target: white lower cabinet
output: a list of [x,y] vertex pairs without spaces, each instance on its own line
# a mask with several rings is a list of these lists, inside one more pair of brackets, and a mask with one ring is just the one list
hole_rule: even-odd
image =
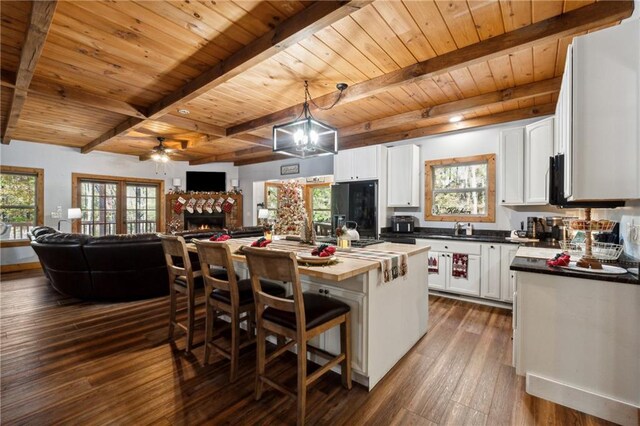
[[501,293],[501,246],[494,244],[482,244],[482,264],[481,297],[495,299],[500,299]]
[[500,284],[501,288],[501,300],[508,302],[513,302],[515,289],[516,272],[510,270],[510,266],[515,256],[519,246],[508,245],[508,246],[501,246],[501,261],[502,265],[501,270]]
[[[504,244],[478,243],[458,241],[452,242],[445,242],[441,240],[427,240],[433,249],[429,253],[429,273],[428,284],[430,289],[472,296],[478,296],[482,298],[511,303],[513,299],[515,272],[510,271],[510,266],[519,246],[512,244]],[[452,269],[454,253],[468,254],[467,278],[453,277]]]
[[437,272],[430,272],[428,282],[429,288],[446,291],[477,296],[480,295],[480,256],[471,254],[467,255],[467,277],[453,277],[453,253],[439,252],[430,252],[429,257],[437,260],[437,266],[432,265],[432,270],[437,268]]
[[[325,297],[329,297],[334,298],[343,302],[350,306],[351,310],[351,322],[352,368],[366,374],[365,366],[364,335],[365,328],[364,325],[364,307],[366,298],[365,294],[307,281],[303,279],[302,284],[303,291],[321,294]],[[334,354],[340,353],[340,327],[338,326],[328,330],[315,338],[311,342],[312,345]]]

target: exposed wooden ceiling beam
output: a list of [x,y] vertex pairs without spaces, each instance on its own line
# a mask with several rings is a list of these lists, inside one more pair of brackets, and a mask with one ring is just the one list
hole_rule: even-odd
[[541,81],[458,100],[434,106],[429,108],[411,111],[379,119],[356,124],[338,129],[340,138],[356,134],[376,131],[409,123],[415,124],[421,121],[438,117],[464,114],[481,107],[485,107],[512,100],[524,100],[539,96],[558,92],[562,81],[562,77],[558,77]]
[[[346,136],[367,133],[367,138],[373,132],[400,125],[410,123],[414,124],[426,120],[442,116],[467,113],[480,108],[511,100],[522,100],[559,91],[562,79],[558,77],[485,94],[439,105],[426,109],[422,109],[359,124],[339,129],[340,137],[340,146],[343,147]],[[190,161],[190,165],[200,165],[214,162],[229,161],[241,161],[246,155],[253,155],[261,153],[266,155],[272,153],[272,146],[269,140],[269,144],[263,147],[255,147],[224,154],[214,155]]]
[[254,164],[266,162],[282,160],[287,159],[293,159],[293,157],[285,155],[279,154],[270,154],[270,155],[251,158],[239,159],[236,161],[234,161],[234,166],[241,166]]
[[[319,30],[328,26],[369,3],[373,0],[359,0],[357,1],[318,1],[295,15],[289,18],[273,29],[244,47],[202,74],[192,80],[180,88],[151,105],[148,109],[148,117],[156,120],[174,110],[179,106],[201,95],[302,40]],[[139,123],[134,123],[130,120],[126,120],[82,148],[82,153],[88,153],[109,139],[125,132],[128,124],[130,129]]]
[[272,149],[271,146],[268,147],[256,146],[254,147],[222,154],[213,155],[198,159],[190,161],[189,165],[199,165],[216,162],[225,162],[234,161],[240,159],[244,156],[256,154],[268,153],[272,153]]
[[109,130],[88,144],[83,146],[81,149],[81,153],[86,153],[90,152],[96,148],[103,143],[107,141],[116,137],[121,136],[127,133],[136,127],[142,125],[145,121],[142,119],[134,117],[129,117],[129,118],[114,128]]
[[457,131],[467,129],[538,117],[553,114],[555,111],[555,102],[538,106],[523,108],[461,121],[456,123],[449,123],[434,125],[406,131],[382,131],[350,136],[342,139],[340,149],[348,149],[399,141],[421,137]]
[[27,96],[27,90],[33,77],[35,69],[42,52],[53,18],[57,4],[57,0],[32,1],[30,20],[29,26],[27,31],[21,53],[17,74],[15,78],[15,85],[11,105],[8,112],[6,125],[2,133],[2,143],[9,144],[15,130]]
[[[421,137],[458,131],[532,118],[553,114],[555,110],[555,103],[549,103],[543,105],[519,109],[470,119],[455,123],[449,123],[434,125],[407,131],[381,131],[351,136],[342,140],[340,149],[350,149],[360,147],[394,142]],[[235,160],[234,165],[239,166],[272,161],[291,157],[269,153],[261,155],[255,155]]]
[[[542,44],[592,28],[618,21],[631,15],[634,6],[631,0],[598,2],[555,17],[550,18],[492,38],[452,51],[381,76],[352,85],[344,91],[340,105],[360,100],[395,87],[417,82],[508,54],[538,44]],[[298,116],[304,105],[300,104],[227,128],[227,135],[232,136],[256,130],[260,128],[284,122]],[[322,108],[330,106],[335,100],[336,96],[335,92],[314,99],[314,103]],[[316,108],[312,104],[312,110]]]

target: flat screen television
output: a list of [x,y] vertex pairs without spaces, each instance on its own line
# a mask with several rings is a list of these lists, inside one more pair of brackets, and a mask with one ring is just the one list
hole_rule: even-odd
[[209,192],[222,192],[226,190],[226,172],[213,172],[191,171],[186,171],[186,191]]

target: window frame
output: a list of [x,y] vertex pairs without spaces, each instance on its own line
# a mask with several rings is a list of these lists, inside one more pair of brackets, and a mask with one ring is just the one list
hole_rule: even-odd
[[[81,191],[81,183],[84,181],[106,183],[114,183],[118,185],[116,197],[118,205],[116,211],[116,234],[126,234],[126,209],[127,203],[126,188],[127,184],[142,185],[156,185],[158,189],[158,197],[156,205],[157,210],[156,223],[158,233],[165,229],[164,204],[165,206],[164,180],[160,179],[152,179],[129,177],[90,174],[72,173],[72,207],[76,208],[80,208]],[[72,226],[73,233],[79,233],[81,230],[81,220],[74,220]]]
[[[314,210],[313,201],[313,190],[320,187],[331,187],[332,182],[325,182],[321,183],[309,183],[305,184],[304,192],[304,196],[305,208],[307,212],[308,217],[313,221],[313,214]],[[331,221],[331,207],[330,205],[328,210],[329,214],[329,224]],[[325,210],[323,209],[317,209],[320,210]]]
[[[279,191],[282,187],[282,183],[278,182],[268,181],[270,182],[265,182],[264,187],[264,204],[266,209],[270,211],[275,210],[276,214],[275,216],[277,219],[277,211],[279,206],[277,204],[275,209],[269,208],[268,199],[268,193],[270,189],[271,188],[275,188]],[[280,203],[279,202],[279,198],[277,195],[276,200],[276,204]]]
[[[496,185],[495,154],[488,154],[465,157],[460,157],[443,159],[437,160],[425,161],[425,221],[454,222],[475,222],[484,223],[495,222],[495,187]],[[433,185],[433,169],[436,167],[459,166],[463,165],[480,164],[487,163],[487,181],[488,185],[486,189],[487,211],[486,215],[436,215],[432,214],[434,190]],[[461,192],[459,191],[449,191],[452,192]]]
[[[36,178],[36,222],[34,226],[44,226],[44,169],[40,168],[36,168],[12,166],[0,165],[0,173],[13,174],[21,174],[34,175]],[[30,245],[30,240],[28,239],[20,239],[0,241],[0,248],[11,247],[26,246]]]

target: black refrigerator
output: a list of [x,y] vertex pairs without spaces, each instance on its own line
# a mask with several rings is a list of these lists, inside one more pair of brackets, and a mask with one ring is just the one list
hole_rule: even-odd
[[378,183],[377,179],[370,181],[366,181],[342,183],[337,183],[332,186],[331,198],[332,226],[333,236],[339,223],[347,221],[356,222],[360,238],[377,238],[377,215]]

